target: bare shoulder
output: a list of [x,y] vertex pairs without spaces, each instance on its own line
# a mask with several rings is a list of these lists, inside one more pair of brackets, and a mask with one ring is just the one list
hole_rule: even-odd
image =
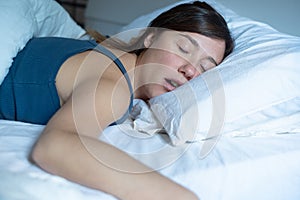
[[[111,59],[100,53],[93,51],[88,51],[72,57],[65,62],[57,81],[57,86],[59,94],[64,100],[61,108],[54,116],[51,123],[53,127],[67,129],[66,131],[77,132],[81,132],[90,136],[94,136],[98,134],[107,126],[121,117],[128,109],[130,102],[130,93],[127,82],[123,75],[116,65]],[[119,58],[125,67],[131,62],[132,64],[132,55],[125,53]],[[68,125],[61,123],[64,120]]]
[[[59,71],[56,78],[56,85],[59,96],[61,100],[61,104],[65,103],[72,93],[75,86],[87,80],[95,79],[99,80],[103,78],[106,79],[112,79],[119,80],[123,75],[114,62],[109,58],[105,55],[96,51],[89,50],[82,53],[77,54],[71,57],[64,62]],[[116,55],[124,66],[127,71],[131,71],[135,64],[136,57],[132,54],[113,49],[109,49]]]

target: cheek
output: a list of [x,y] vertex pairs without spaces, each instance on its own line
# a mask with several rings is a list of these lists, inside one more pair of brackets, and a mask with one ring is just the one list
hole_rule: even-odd
[[225,51],[225,42],[219,42],[214,45],[212,46],[215,47],[211,49],[211,53],[210,55],[214,56],[214,57],[217,62],[217,63],[221,63],[221,61],[225,58],[223,58]]
[[158,63],[167,67],[173,69],[177,70],[180,65],[182,65],[184,59],[183,59],[179,56],[173,53],[168,52],[164,51],[162,51],[158,53],[157,62]]

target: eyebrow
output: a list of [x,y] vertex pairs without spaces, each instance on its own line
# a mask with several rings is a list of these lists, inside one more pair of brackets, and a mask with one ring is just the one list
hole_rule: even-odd
[[[194,46],[199,47],[199,45],[197,41],[190,36],[189,35],[181,34],[180,35],[188,39]],[[210,56],[206,57],[206,59],[207,59],[211,62],[216,66],[218,65],[216,61]]]
[[194,46],[199,47],[199,45],[197,41],[190,36],[189,35],[181,34],[180,35],[188,39]]

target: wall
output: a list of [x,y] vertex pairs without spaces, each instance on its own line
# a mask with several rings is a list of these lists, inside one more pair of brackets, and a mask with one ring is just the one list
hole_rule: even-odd
[[141,15],[146,14],[158,8],[166,6],[179,0],[89,0],[88,5],[86,11],[86,27],[95,29],[100,32],[104,34],[108,34],[108,35],[117,33],[119,29],[132,21],[132,20]]
[[[92,28],[109,35],[114,34],[123,26],[130,22],[138,16],[148,13],[158,8],[179,1],[177,0],[89,0],[86,12],[86,24],[87,28]],[[260,21],[265,22],[282,32],[298,36],[300,37],[300,28],[298,20],[300,19],[300,0],[220,0],[215,0],[218,2],[233,10],[240,15],[243,16]]]
[[300,37],[300,25],[299,21],[300,17],[300,0],[284,0],[286,1],[280,0],[217,0],[217,2],[221,3],[237,13],[242,16],[249,17],[252,19],[264,22],[269,24],[276,29],[282,32],[298,36]]

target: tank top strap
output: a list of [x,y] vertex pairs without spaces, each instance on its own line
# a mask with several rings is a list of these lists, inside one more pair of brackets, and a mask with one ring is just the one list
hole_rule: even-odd
[[131,108],[132,110],[133,104],[133,88],[128,74],[124,66],[120,60],[109,50],[102,45],[98,44],[95,41],[96,45],[94,49],[95,50],[98,52],[103,54],[111,59],[118,67],[124,76],[127,82],[130,93],[130,103],[129,107],[127,111],[121,118],[109,125],[110,126],[120,124],[126,120],[130,113]]

